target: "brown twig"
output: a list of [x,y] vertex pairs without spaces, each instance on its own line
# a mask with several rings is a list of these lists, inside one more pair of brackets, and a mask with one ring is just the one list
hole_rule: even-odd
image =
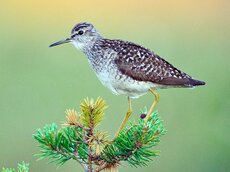
[[93,109],[91,109],[91,114],[88,116],[90,117],[89,122],[89,128],[87,132],[87,138],[89,151],[88,162],[88,166],[89,172],[93,172],[92,160],[93,158],[92,151],[92,147],[90,145],[93,140],[94,139],[89,139],[92,137],[94,137],[94,131],[93,133],[94,127],[92,113],[93,113]]
[[95,170],[95,172],[99,172],[107,168],[108,164],[104,164],[106,165],[100,166]]

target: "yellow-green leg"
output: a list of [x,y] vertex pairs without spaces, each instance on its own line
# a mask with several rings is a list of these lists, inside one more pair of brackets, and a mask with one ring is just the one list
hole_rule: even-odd
[[153,103],[150,108],[145,119],[145,123],[146,122],[149,120],[150,116],[152,113],[155,107],[158,102],[160,97],[158,93],[157,94],[156,90],[151,88],[151,89],[148,90],[153,94],[155,98]]
[[125,117],[122,122],[122,123],[119,128],[115,135],[115,137],[117,137],[122,129],[123,129],[128,120],[131,115],[132,112],[131,101],[130,97],[128,97],[128,110]]

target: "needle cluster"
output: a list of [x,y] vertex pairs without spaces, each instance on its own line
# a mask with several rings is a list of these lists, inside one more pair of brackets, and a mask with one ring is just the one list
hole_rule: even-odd
[[162,122],[156,112],[152,114],[148,122],[140,118],[138,121],[130,122],[112,141],[108,139],[107,133],[99,131],[96,129],[102,120],[104,115],[104,110],[106,107],[105,101],[99,97],[96,101],[85,99],[80,106],[80,112],[78,113],[74,110],[66,110],[66,121],[62,127],[58,127],[55,123],[45,126],[42,131],[40,128],[33,136],[39,143],[40,150],[39,159],[49,158],[50,162],[54,162],[61,165],[71,159],[76,161],[82,165],[85,172],[99,172],[105,170],[116,171],[122,162],[128,162],[131,166],[138,167],[146,166],[152,159],[154,157],[158,155],[157,151],[151,150],[160,140],[160,138],[165,132]]
[[29,170],[29,164],[28,164],[23,161],[22,163],[18,163],[17,170],[16,170],[13,168],[6,168],[2,167],[4,168],[0,171],[3,172],[28,172]]

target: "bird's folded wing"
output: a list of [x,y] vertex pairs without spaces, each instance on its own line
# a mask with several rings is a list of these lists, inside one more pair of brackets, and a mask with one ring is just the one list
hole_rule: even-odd
[[188,87],[193,85],[192,83],[193,79],[188,75],[182,72],[157,55],[151,52],[145,52],[148,50],[144,49],[144,52],[140,52],[139,51],[138,56],[133,57],[129,57],[119,56],[116,60],[115,58],[115,62],[120,72],[136,80],[141,81],[148,81],[154,83],[165,85],[167,85],[188,86]]

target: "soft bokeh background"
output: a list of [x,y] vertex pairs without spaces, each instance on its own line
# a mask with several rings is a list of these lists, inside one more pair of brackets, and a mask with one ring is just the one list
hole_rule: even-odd
[[[47,45],[68,36],[73,25],[82,21],[92,22],[104,36],[111,38],[119,38],[129,40],[143,45],[151,49],[179,68],[197,78],[207,81],[207,86],[191,89],[178,89],[160,90],[161,100],[157,108],[168,131],[156,148],[162,152],[148,167],[138,169],[132,168],[125,164],[121,166],[120,172],[130,171],[135,172],[139,171],[178,172],[223,172],[230,171],[230,138],[229,134],[230,124],[230,76],[230,31],[230,0],[181,0],[167,1],[157,0],[153,1],[147,0],[118,0],[114,1],[104,0],[93,1],[87,0],[68,0],[64,1],[50,0],[31,1],[27,0],[1,0],[0,5],[0,151],[0,166],[15,167],[17,163],[23,160],[30,163],[30,167],[32,172],[77,171],[83,171],[75,162],[70,162],[59,168],[53,164],[48,164],[45,160],[37,162],[33,154],[38,153],[37,143],[33,140],[32,135],[36,129],[52,122],[58,123],[65,120],[64,112],[66,108],[74,108],[79,109],[79,104],[82,99],[88,96],[94,98],[101,96],[107,101],[109,108],[101,129],[109,131],[113,135],[118,127],[127,108],[127,101],[125,97],[112,95],[108,90],[103,87],[89,67],[86,57],[69,44],[50,49]],[[134,111],[133,119],[138,118],[139,109],[151,104],[153,97],[149,94],[133,101]]]

